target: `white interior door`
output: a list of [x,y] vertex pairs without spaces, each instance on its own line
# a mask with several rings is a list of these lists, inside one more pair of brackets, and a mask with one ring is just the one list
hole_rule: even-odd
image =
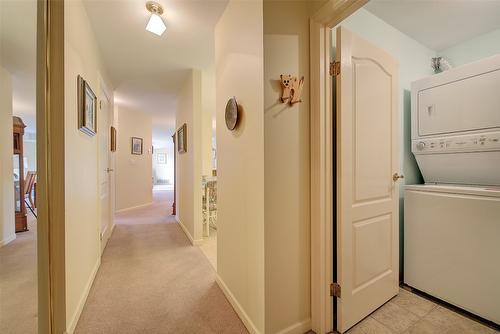
[[99,165],[100,173],[99,177],[100,183],[100,197],[101,219],[101,229],[100,233],[102,245],[101,251],[104,249],[105,237],[111,222],[111,188],[111,180],[110,173],[113,171],[111,167],[110,138],[110,122],[111,118],[110,111],[110,104],[104,92],[101,93],[102,98],[99,103],[98,123],[99,143]]
[[336,138],[337,152],[337,279],[342,292],[337,300],[337,330],[343,333],[398,293],[399,260],[398,183],[392,178],[400,169],[399,151],[400,129],[398,97],[399,85],[398,63],[390,55],[340,26],[337,30],[337,44],[336,61],[340,62],[340,73],[336,76],[337,104]]

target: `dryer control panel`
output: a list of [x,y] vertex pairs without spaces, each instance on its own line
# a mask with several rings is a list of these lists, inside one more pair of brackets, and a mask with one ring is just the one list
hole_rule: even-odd
[[500,151],[500,132],[494,132],[490,133],[485,133],[465,135],[452,136],[424,139],[412,140],[412,152],[415,154],[452,153],[467,152],[492,151]]

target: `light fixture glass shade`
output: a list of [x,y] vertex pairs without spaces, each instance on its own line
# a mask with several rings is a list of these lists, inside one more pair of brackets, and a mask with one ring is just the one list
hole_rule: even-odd
[[161,36],[166,29],[166,25],[165,24],[160,16],[154,13],[152,13],[148,23],[146,27],[146,30],[151,32],[159,36]]

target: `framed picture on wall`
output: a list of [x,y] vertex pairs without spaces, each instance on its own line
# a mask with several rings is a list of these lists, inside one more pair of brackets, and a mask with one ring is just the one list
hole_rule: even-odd
[[115,152],[116,150],[116,130],[112,125],[110,128],[110,148],[111,152]]
[[183,153],[187,152],[187,124],[185,123],[178,129],[177,134],[177,149],[179,153]]
[[97,132],[97,119],[96,115],[97,111],[97,98],[87,81],[86,81],[79,75],[77,78],[78,109],[78,126],[79,130],[85,133],[90,136],[94,136]]
[[158,153],[157,156],[157,163],[160,164],[166,164],[167,162],[167,157],[166,153]]
[[132,137],[131,144],[131,153],[135,155],[142,155],[143,153],[143,139],[141,138],[136,137]]

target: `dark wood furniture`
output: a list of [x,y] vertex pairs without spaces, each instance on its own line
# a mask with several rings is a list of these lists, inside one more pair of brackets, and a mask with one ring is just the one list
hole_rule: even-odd
[[176,136],[175,132],[172,136],[173,143],[174,149],[173,155],[174,157],[174,195],[172,209],[172,215],[176,215],[176,155],[177,151],[176,146]]
[[14,170],[15,207],[15,232],[21,232],[28,231],[27,220],[26,207],[24,199],[25,199],[24,161],[23,152],[23,142],[24,128],[26,127],[21,118],[14,116],[13,119],[13,138]]

